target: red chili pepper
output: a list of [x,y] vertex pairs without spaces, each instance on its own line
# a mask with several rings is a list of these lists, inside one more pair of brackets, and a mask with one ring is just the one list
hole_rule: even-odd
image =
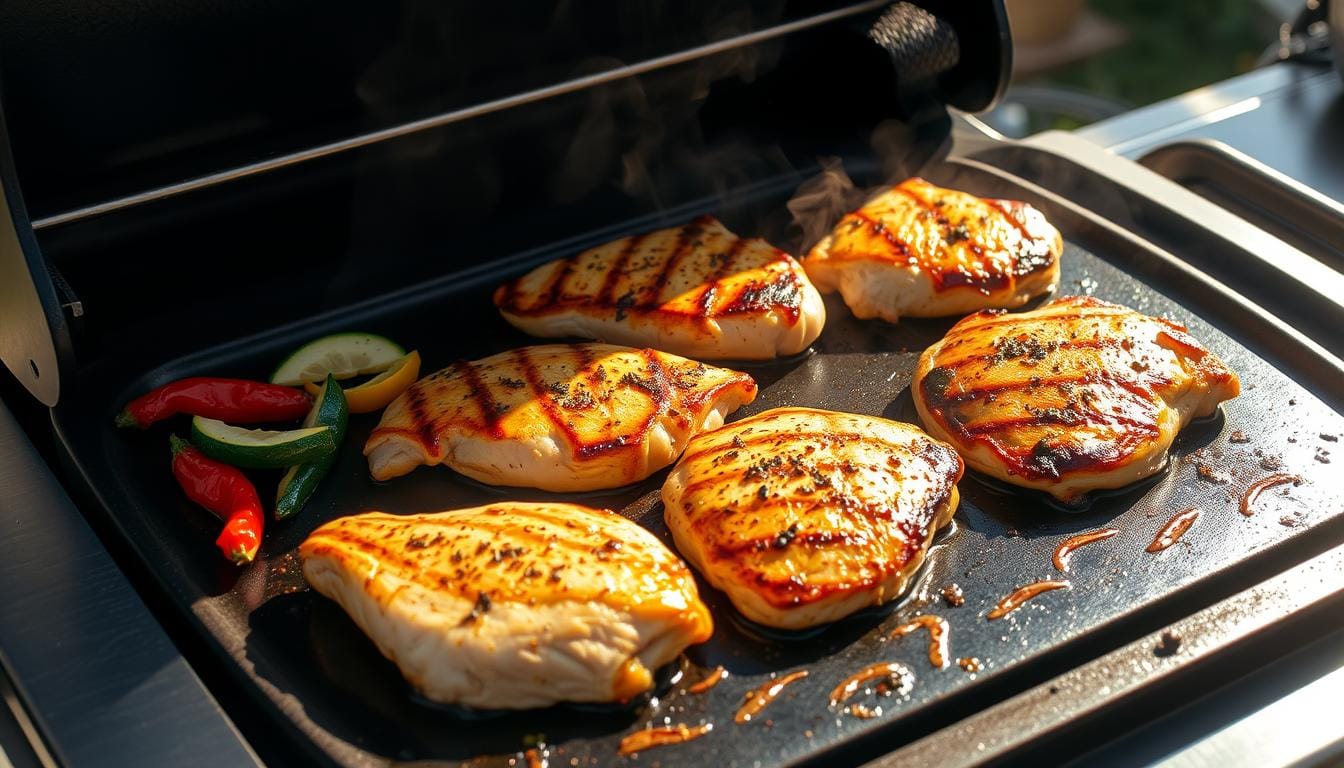
[[225,521],[224,528],[215,542],[227,558],[240,565],[251,563],[259,549],[264,529],[264,515],[258,494],[252,483],[236,468],[208,458],[184,439],[171,434],[172,470],[179,484],[191,500],[211,511]]
[[217,419],[233,423],[249,423],[298,420],[304,417],[312,405],[309,397],[302,389],[240,379],[196,377],[180,380],[158,388],[132,401],[116,417],[116,426],[145,428],[156,422],[180,413]]

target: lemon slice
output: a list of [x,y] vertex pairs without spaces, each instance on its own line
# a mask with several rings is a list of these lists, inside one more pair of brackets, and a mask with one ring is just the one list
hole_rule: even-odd
[[[357,386],[344,390],[349,412],[358,414],[373,412],[385,407],[418,379],[421,362],[418,351],[412,351],[392,363],[390,367],[374,378]],[[316,396],[322,390],[317,384],[305,383],[305,389]]]

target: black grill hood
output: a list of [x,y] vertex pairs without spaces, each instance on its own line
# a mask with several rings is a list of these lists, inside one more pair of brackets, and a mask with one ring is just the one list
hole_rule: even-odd
[[[960,47],[947,58],[943,39],[892,56],[869,33],[886,6],[873,2],[583,3],[523,9],[423,2],[341,3],[150,4],[126,8],[23,0],[0,10],[4,97],[18,176],[49,270],[38,269],[34,282],[45,284],[50,270],[78,292],[77,342],[53,323],[64,366],[72,347],[84,361],[146,327],[166,342],[187,318],[196,344],[264,328],[589,233],[648,213],[667,212],[785,176],[810,176],[823,156],[876,153],[889,173],[917,166],[938,152],[949,134],[946,104],[983,109],[1004,89],[1010,46],[1001,1],[902,3],[894,11],[935,23]],[[60,319],[58,291],[44,287],[46,312]]]

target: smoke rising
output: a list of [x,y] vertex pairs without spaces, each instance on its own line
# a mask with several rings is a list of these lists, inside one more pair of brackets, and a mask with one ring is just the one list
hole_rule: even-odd
[[823,237],[840,217],[860,204],[865,196],[862,190],[858,189],[843,167],[841,159],[837,157],[826,157],[819,160],[822,169],[820,173],[804,182],[786,204],[795,227],[802,231],[800,254],[804,254]]

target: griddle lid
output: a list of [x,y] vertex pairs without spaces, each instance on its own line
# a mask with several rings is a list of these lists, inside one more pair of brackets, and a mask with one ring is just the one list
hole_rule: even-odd
[[59,398],[61,374],[72,360],[70,335],[64,312],[38,244],[20,191],[3,111],[0,107],[0,359],[31,394],[48,407],[55,406]]

